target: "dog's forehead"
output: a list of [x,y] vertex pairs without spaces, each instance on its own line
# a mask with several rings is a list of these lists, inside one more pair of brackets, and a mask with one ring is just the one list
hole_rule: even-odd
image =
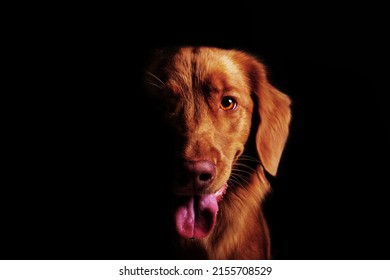
[[235,57],[232,51],[210,48],[182,48],[166,62],[167,64],[165,68],[166,72],[166,83],[175,93],[180,93],[197,89],[207,89],[211,92],[222,92],[234,90],[248,90],[248,78],[243,66]]

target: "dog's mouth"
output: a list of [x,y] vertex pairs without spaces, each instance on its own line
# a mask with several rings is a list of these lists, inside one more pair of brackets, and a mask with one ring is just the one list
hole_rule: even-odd
[[219,207],[218,206],[218,202],[222,200],[228,186],[226,182],[218,191],[212,194],[205,194],[183,195],[178,197],[178,205],[176,209],[175,215],[176,229],[180,236],[187,238],[193,238],[197,239],[207,237],[214,228]]

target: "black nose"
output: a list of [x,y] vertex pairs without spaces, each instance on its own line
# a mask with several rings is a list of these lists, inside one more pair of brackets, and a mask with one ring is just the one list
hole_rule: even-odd
[[216,167],[211,161],[205,160],[200,161],[189,161],[184,164],[184,172],[183,177],[184,181],[184,185],[190,186],[197,190],[201,190],[207,188],[211,183],[214,179],[216,172]]

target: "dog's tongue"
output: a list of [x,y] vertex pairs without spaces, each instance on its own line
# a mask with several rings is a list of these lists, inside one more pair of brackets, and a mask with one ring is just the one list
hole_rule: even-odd
[[176,228],[178,232],[182,237],[189,238],[203,238],[207,236],[211,231],[215,225],[216,217],[218,211],[218,207],[217,198],[215,194],[206,194],[204,195],[182,196],[175,214],[176,224]]

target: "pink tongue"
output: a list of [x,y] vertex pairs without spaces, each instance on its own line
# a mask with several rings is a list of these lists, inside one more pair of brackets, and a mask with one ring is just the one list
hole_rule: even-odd
[[178,232],[182,237],[189,238],[203,238],[207,236],[211,231],[215,225],[216,215],[218,211],[218,207],[217,198],[214,194],[206,194],[208,195],[185,196],[181,198],[180,204],[176,211],[175,217],[176,221],[176,228]]

